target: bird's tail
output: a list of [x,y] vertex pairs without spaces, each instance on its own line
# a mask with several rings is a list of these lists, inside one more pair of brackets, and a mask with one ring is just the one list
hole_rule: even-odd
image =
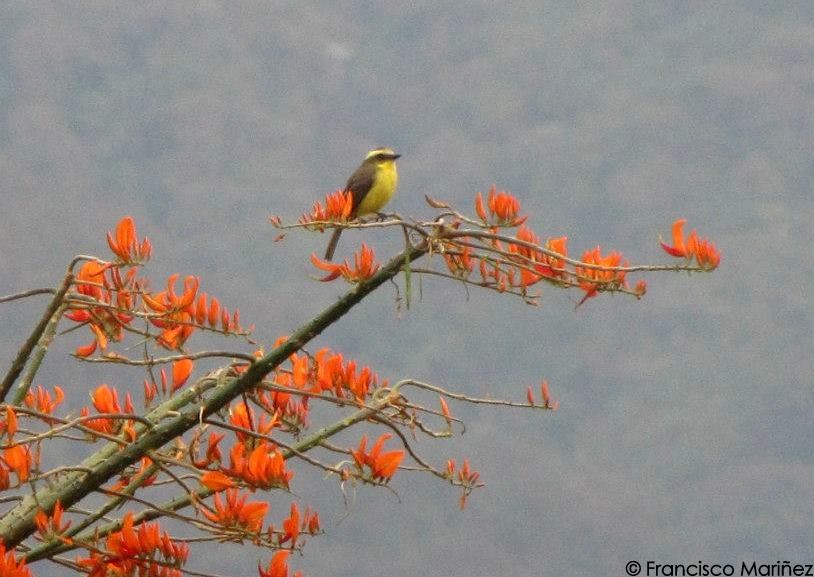
[[325,260],[331,261],[337,246],[342,230],[341,228],[336,228],[333,233],[325,253]]

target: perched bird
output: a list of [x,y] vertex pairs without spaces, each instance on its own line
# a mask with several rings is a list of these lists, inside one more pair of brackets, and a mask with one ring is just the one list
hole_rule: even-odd
[[[398,175],[395,161],[402,155],[397,154],[390,148],[382,147],[370,151],[359,167],[352,174],[345,185],[344,192],[350,191],[352,196],[351,219],[379,212],[389,201],[395,192],[398,182]],[[337,227],[331,238],[325,254],[325,260],[332,260],[342,229]]]

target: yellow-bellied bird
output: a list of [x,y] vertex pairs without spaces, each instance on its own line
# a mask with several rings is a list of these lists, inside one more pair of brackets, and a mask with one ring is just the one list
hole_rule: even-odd
[[[370,151],[359,167],[355,170],[348,180],[344,192],[351,191],[352,199],[351,219],[379,212],[387,204],[394,194],[398,183],[398,175],[395,160],[401,156],[389,148],[381,147]],[[325,254],[325,260],[332,260],[342,229],[337,227],[331,238]]]

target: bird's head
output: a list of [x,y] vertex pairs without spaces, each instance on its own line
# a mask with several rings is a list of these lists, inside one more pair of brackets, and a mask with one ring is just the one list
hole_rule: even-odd
[[393,149],[386,147],[381,147],[371,150],[367,155],[365,161],[368,162],[374,162],[379,165],[391,163],[402,156],[394,152]]

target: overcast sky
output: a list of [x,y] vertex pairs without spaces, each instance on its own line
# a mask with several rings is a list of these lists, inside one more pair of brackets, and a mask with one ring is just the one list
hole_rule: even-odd
[[[539,308],[429,280],[409,311],[396,312],[392,288],[385,287],[318,340],[374,366],[390,381],[412,376],[465,392],[523,399],[526,386],[548,379],[562,409],[552,415],[452,406],[469,424],[462,439],[418,443],[437,462],[468,456],[487,484],[461,513],[454,490],[416,474],[400,473],[391,492],[359,489],[347,518],[338,488],[302,470],[293,491],[322,511],[326,531],[293,563],[310,575],[623,575],[625,562],[814,562],[812,331],[814,132],[814,3],[745,1],[708,3],[608,1],[584,2],[213,2],[5,2],[0,8],[0,294],[57,284],[72,255],[105,252],[104,233],[128,213],[157,248],[150,275],[201,274],[205,288],[238,309],[267,346],[331,302],[345,289],[313,282],[309,254],[323,251],[325,235],[293,234],[281,244],[265,218],[273,212],[292,222],[318,198],[341,185],[369,148],[388,144],[402,153],[400,188],[393,209],[426,218],[425,193],[470,210],[473,195],[495,184],[518,195],[534,229],[544,237],[567,235],[573,254],[596,245],[620,250],[633,262],[667,262],[656,241],[679,216],[716,241],[724,254],[721,269],[710,275],[654,275],[646,299],[598,298],[574,311],[579,295],[546,290]],[[71,335],[51,355],[41,378],[77,394],[112,378],[125,389],[124,374],[62,362],[87,335]],[[44,305],[35,301],[0,306],[0,359],[11,359]],[[190,568],[250,576],[264,551],[219,548]],[[397,235],[365,233],[383,257],[400,245]],[[273,515],[285,513],[291,497],[271,495]],[[364,237],[359,232],[342,237],[343,256]],[[38,563],[40,577],[62,572]]]

